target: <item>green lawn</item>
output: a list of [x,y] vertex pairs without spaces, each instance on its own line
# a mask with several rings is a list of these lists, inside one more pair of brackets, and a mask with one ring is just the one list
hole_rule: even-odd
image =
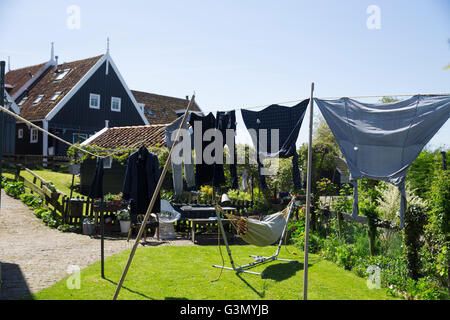
[[[38,170],[36,168],[33,172],[45,180],[53,183],[58,190],[69,196],[70,194],[70,187],[72,180],[72,175],[68,173],[56,172],[46,169],[42,169]],[[25,171],[21,171],[20,175],[30,181],[33,181],[33,176],[29,173]],[[14,179],[14,174],[5,172],[3,175],[4,176],[11,179]],[[74,184],[79,183],[79,177],[75,177]],[[74,191],[73,193],[73,197],[82,196]]]
[[[222,261],[217,246],[167,246],[165,247],[141,247],[137,251],[118,299],[152,299],[163,300],[167,299],[220,300],[278,299],[285,300],[302,299],[303,264],[277,261],[258,266],[254,270],[260,272],[264,271],[265,277],[249,274],[236,275],[233,271],[224,270],[219,281],[215,281],[221,270],[210,266],[214,264],[222,265]],[[308,299],[366,299],[375,300],[392,299],[384,289],[367,289],[366,280],[315,255],[310,255]],[[100,278],[100,263],[95,263],[81,271],[81,288],[68,290],[66,278],[56,284],[32,296],[33,299],[48,299],[52,300],[69,299],[83,300],[90,299],[112,299],[114,293],[130,251],[128,250],[106,259],[105,268],[106,279]],[[275,251],[275,247],[233,246],[232,251],[237,265],[250,263],[249,254],[270,255]],[[303,261],[303,257],[289,254],[283,247],[280,257],[294,260]],[[229,265],[225,248],[222,247],[226,265]],[[294,247],[288,247],[290,252],[295,251]]]

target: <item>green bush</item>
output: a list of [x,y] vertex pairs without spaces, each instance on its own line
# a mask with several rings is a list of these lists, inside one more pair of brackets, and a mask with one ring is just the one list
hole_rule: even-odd
[[40,208],[42,204],[42,199],[32,194],[21,194],[19,197],[26,205],[34,209]]
[[4,182],[4,187],[6,194],[15,198],[16,198],[20,197],[18,196],[25,192],[25,190],[24,183],[20,181],[9,181],[5,183]]

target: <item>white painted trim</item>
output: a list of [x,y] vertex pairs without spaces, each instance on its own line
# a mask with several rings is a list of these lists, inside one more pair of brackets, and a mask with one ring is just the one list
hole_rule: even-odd
[[[43,140],[43,156],[47,156],[48,154],[48,135],[45,133],[42,134]],[[48,121],[44,120],[42,123],[42,128],[46,131],[48,131]]]
[[[111,111],[116,112],[121,112],[121,98],[119,97],[111,97],[111,101],[110,108],[111,106]],[[114,100],[118,101],[118,106],[119,106],[118,110],[113,108],[113,102]]]
[[[89,96],[89,108],[92,109],[100,109],[101,107],[101,95],[99,94],[94,93],[90,93]],[[91,105],[91,100],[93,96],[98,97],[98,107]]]
[[18,131],[17,135],[18,139],[23,139],[23,128],[19,128]]
[[10,106],[10,107],[14,113],[18,114],[20,113],[20,109],[13,99],[12,98],[5,89],[6,99],[8,103],[11,103]]
[[[38,143],[38,138],[39,130],[35,128],[31,128],[30,131],[30,143]],[[33,132],[37,132],[37,135],[36,140],[33,140]]]
[[59,102],[46,116],[45,119],[48,121],[50,121],[64,106],[73,96],[87,81],[100,67],[106,60],[106,55],[105,55],[99,59],[96,63],[78,82]]
[[24,84],[12,97],[14,101],[21,95],[22,95],[24,91],[38,79],[50,66],[54,66],[56,64],[55,61],[51,60],[50,60],[40,69],[39,69],[37,73]]
[[106,127],[104,128],[93,135],[86,140],[81,143],[81,145],[89,145],[91,142],[92,141],[97,138],[97,137],[101,135],[108,130],[108,127]]
[[126,91],[128,95],[142,119],[145,125],[149,125],[150,124],[145,116],[143,111],[140,109],[139,105],[131,91],[128,87],[125,81],[121,75],[117,67],[109,54],[110,53],[106,53],[83,77],[61,100],[47,115],[45,118],[49,122],[63,107],[71,98],[86,82],[99,68],[106,60],[114,70]]
[[128,87],[125,81],[121,75],[117,67],[108,52],[105,56],[108,60],[115,73],[116,73],[123,86],[128,94],[128,95],[142,119],[143,120],[145,125],[149,125],[150,124],[144,114],[134,96],[131,91]]

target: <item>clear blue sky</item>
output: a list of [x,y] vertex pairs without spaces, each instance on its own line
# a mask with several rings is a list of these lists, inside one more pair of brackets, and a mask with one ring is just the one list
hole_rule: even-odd
[[[450,0],[404,0],[288,1],[243,0],[237,1],[98,1],[70,0],[48,1],[0,0],[0,59],[5,60],[10,56],[12,69],[43,62],[50,58],[50,42],[55,42],[56,53],[61,63],[105,53],[106,37],[110,37],[111,54],[130,88],[161,94],[183,97],[196,91],[197,101],[205,112],[261,105],[305,98],[309,97],[310,83],[314,81],[316,86],[315,95],[320,97],[450,92],[450,70],[443,70],[450,62]],[[366,23],[370,16],[366,11],[371,4],[380,8],[380,29],[369,29]],[[71,4],[80,7],[80,29],[70,29],[66,22],[72,16],[66,12]],[[445,125],[432,141],[433,145],[450,145],[450,122]],[[248,136],[240,119],[238,142],[248,142]],[[306,141],[306,121],[301,131],[299,143]]]

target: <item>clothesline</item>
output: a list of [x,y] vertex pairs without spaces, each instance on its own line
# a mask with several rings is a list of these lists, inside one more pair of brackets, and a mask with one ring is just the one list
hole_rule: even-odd
[[[378,95],[355,96],[326,97],[316,97],[317,99],[326,100],[335,99],[339,99],[343,97],[354,99],[376,98],[393,97],[391,98],[400,97],[410,97],[416,95],[430,96],[437,95],[450,95],[450,93],[425,93],[421,94],[400,94]],[[299,102],[300,102],[306,99],[299,99],[295,100],[281,102],[277,102],[269,104],[247,107],[242,107],[236,108],[229,110],[222,110],[225,111],[240,110],[244,109],[248,110],[261,108],[270,106],[271,105],[276,104],[281,105]]]
[[0,110],[1,110],[7,114],[19,120],[48,135],[71,147],[73,147],[78,150],[85,153],[95,157],[98,158],[107,158],[112,156],[115,154],[120,152],[121,151],[116,151],[108,154],[106,155],[101,155],[93,153],[87,150],[81,148],[76,145],[69,142],[55,135],[40,127],[29,121],[0,105]]
[[[112,156],[121,151],[117,151],[113,152],[106,155],[102,155],[96,154],[81,148],[76,145],[69,142],[55,135],[40,127],[12,112],[7,109],[3,106],[0,106],[0,110],[1,110],[10,115],[21,121],[52,137],[67,145],[92,156],[99,158],[107,158]],[[356,96],[347,96],[347,98],[356,99],[372,98],[395,97],[408,97],[416,95],[432,96],[435,95],[450,95],[450,93],[425,93],[423,94],[396,94],[378,95]],[[235,108],[228,110],[221,110],[224,111],[229,111],[246,109],[247,110],[256,109],[266,107],[275,104],[281,105],[294,103],[302,101],[306,99],[299,99],[297,100],[293,100],[256,106]],[[338,99],[342,97],[317,97],[318,99],[327,100],[334,99]]]

